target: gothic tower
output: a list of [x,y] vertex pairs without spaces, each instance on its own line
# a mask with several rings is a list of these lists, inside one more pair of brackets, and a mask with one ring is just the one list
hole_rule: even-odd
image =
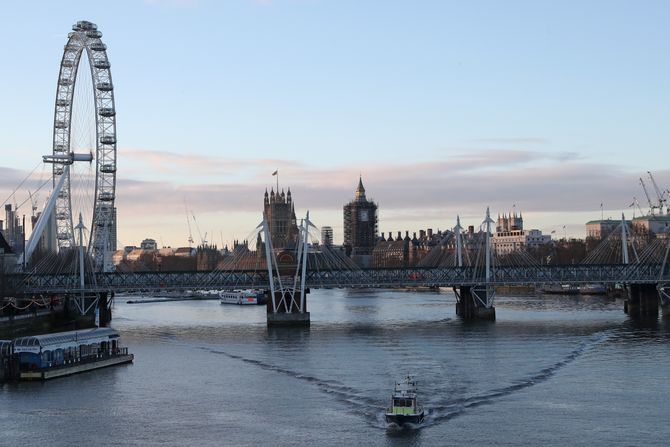
[[344,225],[344,244],[347,255],[371,255],[377,238],[377,203],[367,200],[364,187],[362,183],[362,178],[359,178],[359,182],[355,194],[354,200],[345,205],[343,209]]
[[273,248],[276,249],[296,248],[298,239],[298,231],[295,214],[294,204],[292,200],[290,187],[285,195],[284,191],[275,193],[272,188],[269,196],[266,189],[264,197],[264,216],[268,223]]

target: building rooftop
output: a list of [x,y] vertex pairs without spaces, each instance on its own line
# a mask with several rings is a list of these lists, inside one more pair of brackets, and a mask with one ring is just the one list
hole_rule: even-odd
[[638,221],[645,220],[661,222],[670,222],[670,215],[648,215],[646,216],[641,216],[633,218],[633,221]]
[[[622,221],[618,219],[605,219],[601,220],[596,220],[589,221],[585,224],[587,225],[592,224],[618,224]],[[626,220],[627,223],[630,223],[630,220]]]

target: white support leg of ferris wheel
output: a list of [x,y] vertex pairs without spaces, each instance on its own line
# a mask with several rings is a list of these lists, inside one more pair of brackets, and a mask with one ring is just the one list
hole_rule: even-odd
[[47,226],[56,204],[56,201],[66,179],[69,174],[69,166],[65,166],[63,173],[61,176],[44,208],[30,237],[26,245],[23,257],[19,263],[25,265],[30,259],[37,246],[46,226]]

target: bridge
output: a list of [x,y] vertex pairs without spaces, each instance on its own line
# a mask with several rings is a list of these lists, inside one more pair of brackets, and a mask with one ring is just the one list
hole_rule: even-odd
[[[311,289],[348,288],[387,288],[475,286],[485,284],[492,286],[563,284],[654,284],[670,282],[670,272],[667,265],[657,264],[633,265],[554,265],[519,267],[499,266],[492,270],[492,275],[488,282],[476,275],[479,270],[474,267],[426,267],[320,271],[310,270],[306,272],[305,286]],[[258,288],[269,288],[270,278],[267,272],[254,270],[246,271],[210,271],[176,272],[96,272],[93,282],[85,284],[83,291],[87,293],[146,293],[192,291],[203,291]],[[79,274],[16,274],[8,276],[10,287],[25,294],[75,294],[81,291]]]
[[[490,241],[490,227],[488,213],[479,232],[467,243],[458,232],[448,233],[445,243],[433,249],[442,251],[446,245],[455,248],[444,264],[391,268],[361,268],[316,241],[310,242],[310,229],[316,228],[307,215],[299,226],[300,243],[292,250],[273,248],[268,221],[264,220],[257,228],[264,241],[264,252],[253,255],[258,267],[249,269],[246,257],[234,258],[221,268],[208,271],[166,272],[156,271],[80,271],[45,273],[36,270],[7,275],[8,287],[23,296],[64,295],[80,301],[78,306],[81,310],[90,309],[93,304],[107,308],[114,294],[142,294],[151,293],[213,291],[240,289],[263,289],[269,294],[268,323],[307,324],[310,316],[306,309],[306,297],[311,289],[332,288],[429,288],[446,287],[453,288],[457,298],[456,312],[464,318],[495,319],[495,290],[497,286],[526,285],[538,286],[572,284],[626,285],[630,296],[626,303],[626,310],[633,315],[657,315],[659,298],[664,303],[670,303],[670,270],[668,240],[647,244],[646,250],[630,254],[628,248],[634,249],[635,244],[624,236],[623,243],[618,236],[605,239],[592,253],[610,252],[613,244],[619,249],[625,247],[621,260],[608,263],[588,263],[569,265],[541,265],[527,255],[514,258],[496,256]],[[593,261],[604,257],[591,256]],[[513,260],[510,265],[501,262]]]

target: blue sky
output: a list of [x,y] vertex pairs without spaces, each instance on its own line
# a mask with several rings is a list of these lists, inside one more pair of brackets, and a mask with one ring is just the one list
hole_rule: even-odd
[[263,189],[274,184],[270,173],[279,167],[281,184],[292,188],[300,214],[309,208],[317,225],[331,225],[341,238],[341,206],[351,199],[360,173],[370,196],[379,202],[381,232],[452,227],[459,212],[470,225],[480,223],[487,205],[494,213],[522,209],[527,225],[549,231],[567,226],[569,234],[583,235],[583,222],[600,216],[600,202],[609,216],[617,217],[635,197],[643,197],[637,179],[651,169],[662,187],[670,187],[668,160],[670,105],[670,27],[670,3],[663,1],[351,1],[281,0],[251,1],[158,0],[103,2],[14,2],[5,5],[0,20],[3,66],[0,77],[4,107],[0,108],[0,146],[2,150],[0,192],[8,190],[50,150],[55,86],[62,49],[71,25],[82,18],[97,23],[107,45],[114,82],[118,116],[118,196],[120,241],[131,245],[151,236],[173,246],[186,244],[185,198],[205,233],[223,235],[223,241],[245,237],[260,219]]

